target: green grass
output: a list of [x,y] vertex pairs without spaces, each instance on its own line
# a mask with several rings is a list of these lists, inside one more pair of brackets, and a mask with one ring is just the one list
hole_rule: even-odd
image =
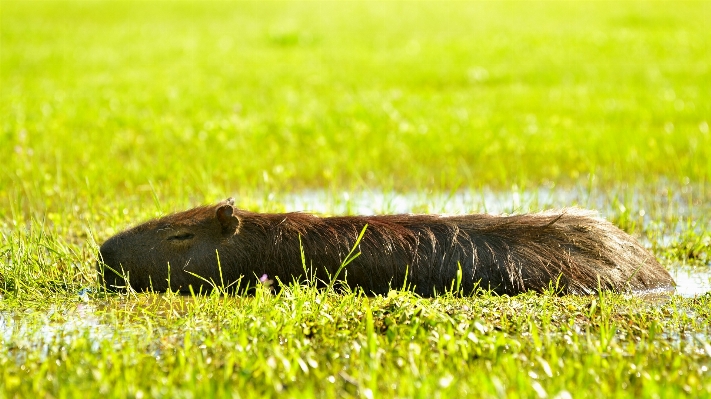
[[[86,301],[58,300],[56,304],[23,302],[21,307],[31,307],[20,315],[5,318],[3,353],[0,357],[1,388],[8,397],[48,396],[69,398],[83,391],[107,397],[260,397],[267,396],[306,397],[557,397],[702,397],[711,393],[709,329],[711,297],[645,300],[613,296],[591,297],[563,297],[526,295],[515,298],[487,296],[470,298],[442,297],[428,301],[403,292],[370,299],[354,294],[336,294],[295,286],[274,297],[260,290],[255,298],[211,297],[195,299],[141,294],[130,298],[96,296]],[[15,303],[2,302],[2,308],[14,309]]]
[[[645,242],[669,268],[683,265],[708,273],[710,255],[711,175],[711,36],[707,34],[711,2],[497,1],[452,2],[0,1],[0,397],[75,397],[89,393],[109,397],[557,397],[711,397],[711,297],[636,298],[613,295],[562,298],[546,295],[419,298],[404,292],[373,298],[293,286],[274,297],[264,290],[253,297],[179,297],[171,295],[106,295],[97,289],[94,272],[98,242],[140,220],[234,195],[240,207],[261,211],[293,210],[293,198],[306,198],[304,207],[326,213],[355,213],[364,203],[376,211],[390,211],[398,195],[408,195],[408,210],[420,212],[525,211],[576,205],[593,208]],[[378,201],[358,196],[371,190],[383,195]],[[472,196],[470,203],[456,203],[461,194]],[[82,287],[94,290],[80,297]]]
[[149,181],[162,196],[212,198],[213,192],[314,187],[407,189],[526,185],[575,182],[591,173],[606,183],[658,179],[708,181],[711,170],[711,102],[709,96],[711,38],[705,34],[711,7],[708,2],[626,2],[611,8],[607,2],[418,2],[258,2],[24,2],[2,1],[1,68],[2,158],[11,160],[1,177],[3,185],[29,183],[46,198],[81,189],[112,196],[149,190]]

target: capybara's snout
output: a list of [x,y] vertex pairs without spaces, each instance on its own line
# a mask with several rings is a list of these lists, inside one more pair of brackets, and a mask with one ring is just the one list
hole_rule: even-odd
[[123,276],[123,269],[117,258],[118,250],[116,239],[119,237],[115,237],[108,240],[100,247],[96,266],[98,273],[99,285],[110,291],[119,291],[127,289],[126,282]]

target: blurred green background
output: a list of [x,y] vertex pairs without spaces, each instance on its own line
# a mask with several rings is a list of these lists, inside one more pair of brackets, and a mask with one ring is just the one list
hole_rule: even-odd
[[236,193],[291,192],[312,188],[353,190],[372,189],[409,191],[550,186],[571,186],[594,179],[602,187],[619,184],[706,183],[711,173],[711,37],[708,33],[711,1],[585,1],[364,2],[96,1],[1,1],[0,104],[1,132],[0,213],[19,212],[33,203],[40,209],[62,203],[86,204],[156,197],[197,203]]
[[531,211],[576,205],[594,209],[648,246],[680,283],[678,294],[691,296],[708,290],[708,268],[711,251],[711,33],[711,1],[259,1],[0,1],[0,373],[0,397],[75,397],[92,391],[108,397],[315,396],[394,396],[643,397],[703,396],[709,390],[708,297],[539,296],[419,299],[405,293],[370,299],[295,286],[291,295],[238,297],[117,296],[96,291],[97,245],[113,234],[144,219],[234,195],[239,206],[256,211],[315,210],[330,214],[360,212],[352,203],[372,201],[377,212],[406,204],[409,212]]

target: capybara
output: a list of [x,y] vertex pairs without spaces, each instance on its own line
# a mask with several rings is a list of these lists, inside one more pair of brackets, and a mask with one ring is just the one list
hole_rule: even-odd
[[210,291],[215,287],[254,286],[262,276],[285,284],[315,276],[319,285],[327,284],[347,257],[365,226],[365,232],[355,251],[361,253],[338,274],[338,283],[361,288],[367,294],[385,294],[391,289],[407,288],[426,298],[453,289],[459,293],[472,294],[479,288],[501,294],[514,295],[528,291],[542,292],[551,289],[560,294],[591,294],[599,291],[632,292],[673,289],[675,284],[670,275],[638,241],[592,212],[575,208],[509,216],[478,214],[451,216],[402,214],[398,215],[320,217],[305,213],[256,213],[235,208],[231,198],[215,205],[200,207],[149,221],[109,238],[100,248],[99,275],[107,289],[124,290],[129,286],[137,291],[161,291],[200,292]]

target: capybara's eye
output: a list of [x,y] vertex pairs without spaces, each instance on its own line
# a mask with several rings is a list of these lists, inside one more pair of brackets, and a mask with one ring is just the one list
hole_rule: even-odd
[[194,237],[194,234],[188,232],[184,232],[168,237],[169,242],[170,241],[181,241],[190,239]]

